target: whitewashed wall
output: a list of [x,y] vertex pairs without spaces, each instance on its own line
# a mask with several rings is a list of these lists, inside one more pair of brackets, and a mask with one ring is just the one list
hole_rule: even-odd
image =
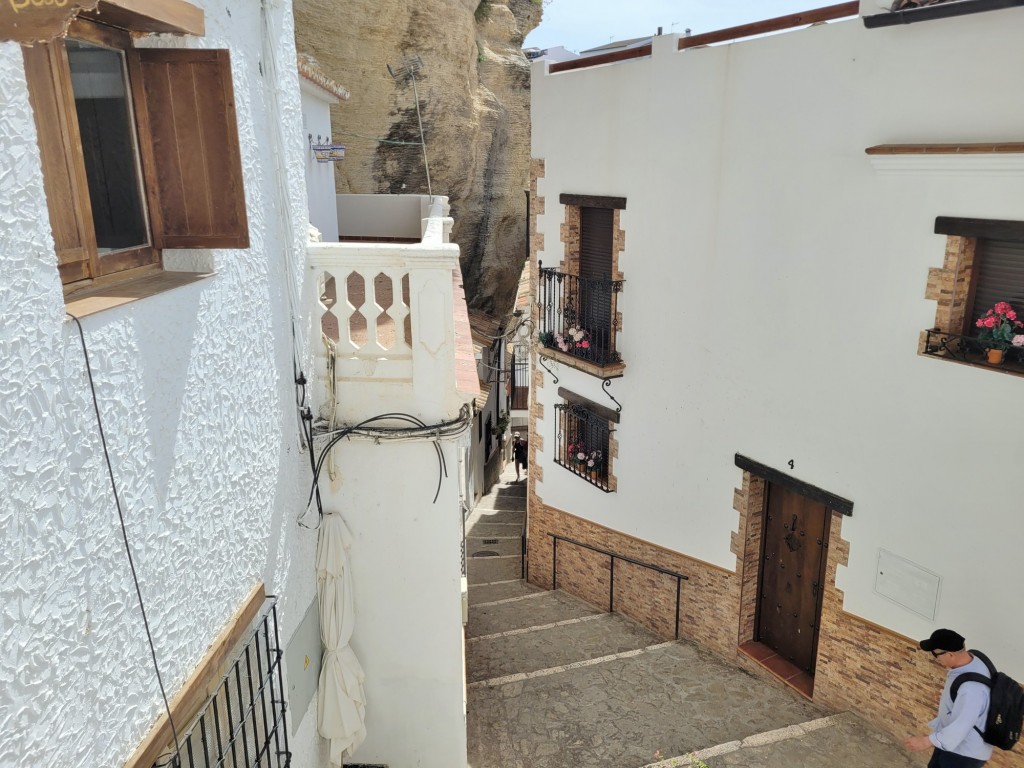
[[[166,252],[167,264],[213,267],[217,277],[83,319],[115,473],[164,679],[173,694],[258,578],[281,597],[282,640],[286,643],[314,594],[312,559],[316,537],[293,524],[306,488],[294,409],[290,329],[284,287],[298,275],[286,269],[281,252],[301,252],[306,217],[300,112],[290,3],[271,3],[271,39],[279,73],[278,110],[271,110],[269,85],[259,77],[262,39],[259,5],[207,0],[205,38],[164,37],[143,44],[230,48],[252,248],[245,250]],[[18,45],[0,45],[0,378],[0,631],[6,649],[0,661],[0,763],[7,767],[118,765],[134,750],[161,708],[102,455],[77,333],[66,320],[42,184],[36,137]],[[292,741],[297,766],[321,765],[320,743],[306,722]],[[284,133],[283,165],[290,169],[280,185],[267,153],[277,129]],[[283,217],[302,223],[288,232]]]
[[335,455],[339,469],[335,482],[323,479],[325,506],[339,509],[353,535],[349,572],[353,581],[356,620],[351,645],[365,672],[367,738],[352,757],[351,762],[425,768],[457,768],[466,766],[466,737],[460,545],[462,535],[457,440],[442,441],[448,476],[442,479],[438,499],[439,464],[431,440],[405,443],[352,440],[340,443]]
[[338,220],[335,194],[335,162],[317,162],[310,144],[325,143],[331,136],[331,125],[330,106],[338,100],[318,87],[300,78],[301,101],[303,132],[306,142],[304,153],[304,164],[310,223],[320,231],[324,242],[338,242]]
[[[559,193],[625,196],[621,346],[628,369],[609,389],[623,405],[615,467],[619,492],[607,495],[553,464],[555,386],[548,374],[540,391],[543,480],[537,488],[545,503],[732,570],[730,534],[738,524],[731,498],[742,477],[732,458],[738,452],[854,501],[854,515],[842,525],[851,546],[850,565],[838,573],[846,610],[916,638],[937,626],[956,626],[1018,676],[1024,674],[1020,645],[1024,616],[1004,604],[1007,585],[1016,583],[1022,529],[1019,486],[1022,425],[1021,379],[917,356],[918,333],[934,324],[935,303],[923,299],[928,268],[942,266],[945,238],[932,233],[936,215],[1024,219],[1024,178],[1018,173],[962,171],[880,176],[863,150],[880,143],[1014,141],[1024,123],[1024,103],[1017,96],[1024,57],[1019,41],[1024,9],[1013,9],[902,27],[866,30],[859,18],[726,46],[677,53],[674,37],[655,38],[654,58],[553,75],[535,63],[532,94],[533,156],[545,160],[542,262],[555,267],[561,259]],[[875,562],[883,547],[943,577],[936,620],[928,621],[874,592]],[[559,366],[560,385],[611,407],[596,379]]]

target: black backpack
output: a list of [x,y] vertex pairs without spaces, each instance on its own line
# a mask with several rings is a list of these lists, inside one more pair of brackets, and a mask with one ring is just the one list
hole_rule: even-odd
[[973,672],[962,674],[955,679],[950,690],[951,699],[955,701],[958,690],[964,682],[981,682],[990,688],[990,702],[984,731],[978,731],[985,742],[1002,750],[1011,750],[1020,738],[1024,716],[1024,690],[1021,685],[1004,673],[998,672],[993,664],[985,654],[973,649],[969,652],[981,660],[989,670],[989,677]]

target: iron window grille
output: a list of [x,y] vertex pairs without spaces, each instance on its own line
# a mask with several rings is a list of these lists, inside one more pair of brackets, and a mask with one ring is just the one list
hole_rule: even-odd
[[269,597],[253,632],[231,664],[219,687],[191,723],[179,741],[179,751],[158,760],[154,768],[288,768],[291,762],[286,719],[287,706],[282,669],[283,652],[280,647],[275,598]]
[[612,492],[609,482],[610,446],[610,430],[608,421],[580,404],[568,403],[556,404],[556,443],[555,462],[566,469],[606,492]]
[[616,349],[616,330],[617,298],[624,281],[576,276],[551,269],[540,269],[541,311],[539,340],[545,346],[600,366],[606,366],[621,363],[621,355]]

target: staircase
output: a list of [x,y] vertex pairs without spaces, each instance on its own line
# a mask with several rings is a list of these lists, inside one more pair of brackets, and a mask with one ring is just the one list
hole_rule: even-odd
[[850,714],[830,716],[792,691],[767,683],[686,641],[668,642],[620,614],[609,614],[562,591],[545,591],[523,581],[521,544],[525,521],[526,482],[516,483],[513,469],[506,468],[492,493],[483,498],[467,522],[469,617],[466,633],[469,765],[473,768],[661,768],[691,766],[689,755],[694,752],[712,768],[795,764],[805,768],[889,766],[907,768],[916,764],[894,743]]

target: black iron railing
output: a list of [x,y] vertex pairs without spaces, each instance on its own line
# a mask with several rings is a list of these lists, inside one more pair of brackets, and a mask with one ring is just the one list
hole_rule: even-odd
[[257,621],[256,629],[232,664],[217,690],[193,721],[180,742],[180,751],[158,761],[155,765],[173,768],[288,768],[291,762],[286,719],[287,706],[283,682],[282,661],[276,612],[276,599],[272,600]]
[[566,402],[555,405],[556,422],[555,463],[586,480],[606,492],[612,491],[609,481],[610,475],[610,430],[608,420],[579,404]]
[[541,310],[539,338],[542,345],[600,366],[606,366],[621,362],[621,355],[616,349],[616,329],[617,295],[622,289],[623,281],[579,277],[543,267],[540,271],[540,294]]
[[549,533],[553,541],[552,564],[552,590],[557,589],[557,562],[558,542],[561,541],[593,551],[610,557],[609,612],[614,612],[614,585],[615,561],[618,560],[649,569],[676,578],[675,629],[675,640],[679,638],[680,609],[681,605],[681,581],[690,580],[688,576],[655,565],[617,554],[605,549],[587,544],[574,539],[555,534]]
[[998,366],[1016,372],[1024,372],[1024,348],[1009,345],[1002,347],[1002,360],[997,363],[989,360],[988,353],[994,343],[969,336],[947,333],[936,330],[928,330],[924,352],[927,355],[970,363]]

